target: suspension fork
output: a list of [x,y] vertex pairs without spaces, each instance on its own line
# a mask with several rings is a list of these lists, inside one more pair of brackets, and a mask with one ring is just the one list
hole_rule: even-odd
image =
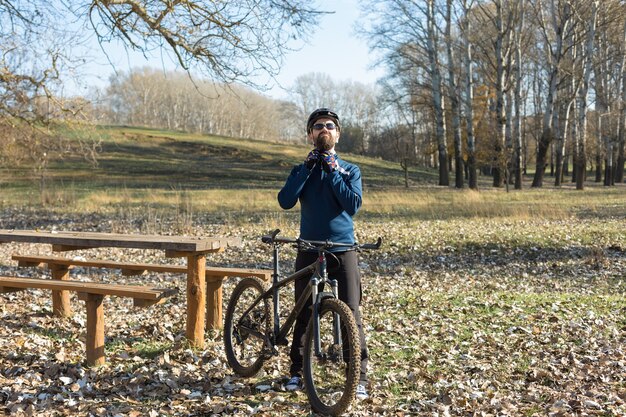
[[[314,275],[311,280],[312,290],[313,314],[314,347],[316,356],[322,356],[320,329],[320,316],[319,312],[322,299],[319,295],[318,285],[322,282],[326,282],[330,284],[333,296],[338,299],[338,283],[336,279],[329,280],[327,270],[327,260],[324,252],[320,251],[318,255],[319,269],[319,273]],[[337,313],[333,313],[333,340],[335,345],[341,345],[341,327],[340,318]]]
[[319,296],[318,298],[319,291],[318,284],[327,277],[326,260],[325,254],[321,250],[318,253],[318,271],[315,272],[311,278],[312,293],[311,298],[313,310],[312,312],[314,339],[314,352],[317,357],[321,356],[320,323],[319,311],[320,303]]
[[273,305],[273,331],[271,337],[273,346],[277,344],[277,339],[279,332],[279,289],[277,284],[279,279],[279,245],[275,244],[273,246],[273,270],[272,279],[273,283],[272,287],[273,297],[274,302]]
[[[341,326],[340,317],[338,313],[334,311],[333,324],[333,341],[336,346],[341,346],[342,344]],[[332,292],[337,300],[339,298],[338,289],[338,283],[336,279],[331,279],[330,283],[332,290]],[[343,350],[339,350],[340,352]]]

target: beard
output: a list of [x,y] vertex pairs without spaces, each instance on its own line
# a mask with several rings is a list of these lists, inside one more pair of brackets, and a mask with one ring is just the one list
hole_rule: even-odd
[[315,139],[315,145],[317,149],[321,152],[325,152],[331,150],[335,146],[336,142],[335,138],[329,133],[321,132]]

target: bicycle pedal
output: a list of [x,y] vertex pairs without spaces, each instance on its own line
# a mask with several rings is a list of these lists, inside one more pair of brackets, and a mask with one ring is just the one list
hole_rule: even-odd
[[284,346],[288,346],[289,342],[287,338],[283,337],[276,341],[276,345]]
[[264,349],[261,354],[264,360],[268,360],[277,355],[277,351],[274,349]]

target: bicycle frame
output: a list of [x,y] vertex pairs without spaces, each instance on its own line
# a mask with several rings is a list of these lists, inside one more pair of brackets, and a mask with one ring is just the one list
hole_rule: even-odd
[[[274,272],[272,276],[272,287],[260,298],[264,298],[271,295],[274,301],[273,321],[274,327],[271,342],[272,347],[279,344],[287,345],[287,335],[294,324],[301,311],[311,302],[312,310],[312,314],[311,319],[314,320],[315,344],[315,354],[319,356],[321,351],[320,341],[319,318],[319,304],[322,298],[327,297],[337,297],[337,281],[328,279],[326,254],[323,248],[318,248],[318,256],[316,261],[283,279],[279,280],[279,266],[278,262],[279,254],[279,245],[273,245],[273,262]],[[294,281],[308,275],[311,275],[310,282],[297,300],[293,308],[285,320],[282,326],[280,324],[280,289]],[[331,293],[325,291],[319,292],[317,287],[321,283],[329,283],[332,289]],[[337,329],[341,328],[337,324]]]
[[[301,311],[311,302],[313,309],[312,316],[315,335],[315,355],[321,355],[319,320],[319,304],[324,297],[338,297],[338,285],[336,280],[328,279],[326,255],[323,248],[318,248],[318,260],[283,279],[279,280],[279,250],[278,245],[273,245],[273,282],[271,287],[257,298],[242,315],[245,316],[264,299],[271,297],[274,301],[273,322],[273,330],[271,335],[256,335],[265,339],[267,347],[271,349],[277,345],[288,345],[286,337]],[[279,312],[280,289],[294,281],[311,274],[310,283],[299,297],[290,313],[281,326]],[[336,344],[341,342],[341,336],[339,318],[336,316],[334,331],[335,335],[334,340]],[[323,291],[319,293],[318,288],[319,283],[328,283],[331,287],[331,292]]]

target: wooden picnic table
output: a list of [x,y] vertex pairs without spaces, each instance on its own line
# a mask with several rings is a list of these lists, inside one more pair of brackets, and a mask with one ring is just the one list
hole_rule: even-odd
[[[108,247],[164,250],[166,257],[187,257],[187,286],[186,290],[187,308],[186,336],[193,345],[200,348],[204,346],[206,289],[205,275],[206,269],[206,254],[222,251],[227,247],[239,244],[239,240],[234,238],[169,236],[155,235],[138,235],[88,232],[19,230],[0,230],[0,243],[17,242],[51,244],[53,252]],[[64,308],[63,303],[69,303],[69,295],[61,296],[53,297],[53,307],[56,311]],[[56,278],[64,279],[65,271],[61,271]]]

